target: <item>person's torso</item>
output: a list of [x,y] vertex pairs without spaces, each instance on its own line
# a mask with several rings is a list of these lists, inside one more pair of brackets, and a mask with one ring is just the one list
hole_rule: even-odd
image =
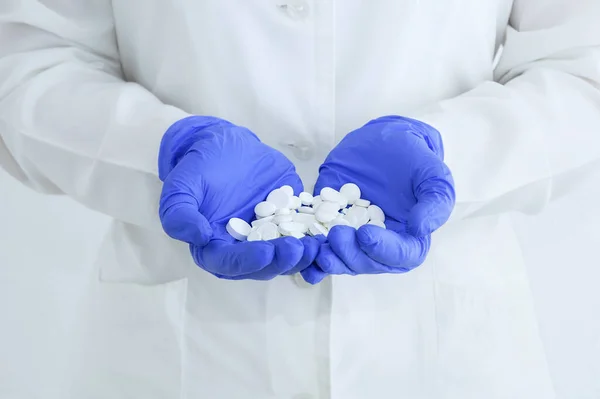
[[321,1],[295,0],[287,3],[271,0],[207,0],[131,0],[113,2],[119,50],[126,77],[143,85],[165,102],[195,114],[219,116],[250,128],[265,142],[284,152],[296,163],[306,186],[310,189],[316,177],[316,168],[334,145],[348,132],[379,116],[406,113],[425,105],[466,92],[483,81],[492,79],[494,54],[503,39],[511,8],[512,0],[427,0]]
[[[549,398],[551,390],[531,305],[526,276],[512,229],[504,218],[489,217],[450,224],[435,234],[428,262],[406,275],[335,276],[314,287],[296,285],[291,277],[283,276],[268,282],[219,280],[194,265],[186,246],[160,234],[116,222],[99,258],[100,281],[90,302],[94,308],[84,316],[85,350],[74,392],[85,392],[92,385],[98,397],[330,399]],[[494,55],[507,24],[511,6],[510,0],[294,1],[283,7],[275,1],[211,0],[113,0],[120,55],[127,78],[143,85],[164,101],[192,113],[222,117],[253,129],[263,141],[284,152],[297,166],[306,186],[310,188],[323,158],[345,134],[377,116],[402,113],[464,92],[492,77]],[[113,390],[115,379],[124,382]]]

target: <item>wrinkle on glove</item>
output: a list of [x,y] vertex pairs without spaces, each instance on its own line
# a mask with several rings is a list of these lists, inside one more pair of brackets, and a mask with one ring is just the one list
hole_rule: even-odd
[[440,133],[429,125],[412,119],[396,116],[386,116],[372,121],[347,135],[331,152],[321,167],[315,189],[315,195],[324,187],[331,187],[339,190],[344,183],[355,183],[361,188],[361,197],[379,205],[386,215],[386,229],[371,225],[365,225],[356,230],[348,226],[335,226],[330,231],[326,243],[322,244],[315,263],[301,273],[308,283],[316,284],[329,274],[357,275],[361,274],[406,273],[424,262],[431,245],[431,234],[448,220],[455,204],[454,182],[450,171],[443,161],[444,151]]
[[296,193],[303,191],[303,186],[294,166],[283,154],[261,142],[256,135],[249,130],[218,118],[193,116],[174,123],[165,134],[161,143],[159,158],[159,177],[164,182],[159,209],[159,213],[163,228],[170,237],[188,243],[194,260],[200,267],[219,278],[235,280],[247,279],[266,280],[306,267],[315,260],[319,241],[311,237],[300,240],[289,236],[269,241],[238,242],[228,234],[225,227],[230,218],[237,217],[250,222],[254,215],[254,206],[265,199],[271,191],[284,185],[291,185]]

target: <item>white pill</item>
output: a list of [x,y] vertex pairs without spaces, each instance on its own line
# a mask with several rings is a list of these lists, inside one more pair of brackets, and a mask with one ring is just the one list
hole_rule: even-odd
[[357,199],[354,203],[354,205],[365,208],[369,207],[371,203],[370,202],[369,200],[361,199]]
[[313,202],[313,197],[310,193],[306,192],[301,192],[298,197],[300,198],[302,205],[308,206],[312,204]]
[[359,229],[360,225],[359,220],[357,216],[352,214],[347,214],[349,215],[345,215],[344,218],[349,224],[351,226],[357,229],[358,227]]
[[270,240],[275,239],[280,237],[280,232],[279,234],[278,226],[273,223],[265,223],[257,228],[258,233],[262,236],[262,240]]
[[348,201],[349,204],[354,204],[354,203],[358,198],[359,200],[361,195],[361,191],[360,189],[356,184],[352,183],[347,183],[342,186],[340,190],[341,195],[345,197]]
[[375,225],[380,227],[386,229],[386,226],[384,222],[379,220],[372,220],[367,223],[367,224],[371,225]]
[[237,218],[231,218],[226,225],[226,229],[228,233],[238,241],[245,241],[252,228],[248,223],[241,219]]
[[338,210],[339,212],[339,204],[336,202],[323,202],[318,208],[315,213],[317,221],[324,223],[328,223],[334,219],[339,215]]
[[293,221],[307,225],[310,225],[316,221],[315,215],[311,214],[302,213],[298,213],[293,215]]
[[327,228],[319,223],[316,222],[309,226],[309,232],[312,236],[321,235],[327,236],[328,232]]
[[348,205],[348,199],[346,197],[342,196],[340,196],[340,209],[343,209],[347,207]]
[[297,209],[301,207],[302,205],[301,199],[299,197],[293,196],[292,198],[291,196],[290,208],[293,209]]
[[272,221],[274,217],[273,216],[269,216],[267,217],[261,218],[251,222],[251,225],[254,229],[254,227],[258,227],[263,224],[267,223],[272,222]]
[[325,226],[329,229],[330,229],[335,226],[340,225],[347,226],[351,226],[350,222],[346,219],[342,217],[336,217],[335,219],[330,222]]
[[290,209],[288,208],[286,208],[276,209],[275,214],[276,216],[281,215],[288,215],[292,213]]
[[262,218],[273,215],[277,209],[275,205],[270,202],[264,201],[259,203],[255,206],[254,211],[257,217]]
[[300,213],[314,214],[315,212],[316,211],[312,208],[307,206],[303,206],[299,208],[298,211]]
[[376,220],[377,221],[381,221],[381,222],[385,221],[385,215],[383,211],[379,206],[375,205],[370,205],[367,209],[369,216],[370,220],[372,221]]
[[347,215],[360,215],[360,217],[363,217],[363,215],[367,215],[368,217],[368,212],[367,208],[361,207],[355,204],[351,207],[347,209]]
[[247,241],[258,241],[262,240],[262,237],[260,233],[257,228],[253,228],[249,234],[247,238]]
[[345,219],[348,220],[353,227],[358,228],[365,224],[369,221],[369,217],[368,213],[367,208],[361,207],[356,205],[348,209]]
[[321,191],[320,193],[320,197],[322,201],[327,202],[334,202],[339,204],[341,195],[340,193],[332,188],[328,187],[324,187]]
[[290,196],[292,196],[294,195],[294,191],[292,187],[288,185],[285,185],[279,188],[283,191]]
[[289,236],[299,239],[303,238],[304,236],[305,238],[305,234],[304,233],[296,232],[292,232]]
[[368,223],[369,221],[369,215],[367,209],[368,208],[358,207],[357,210],[357,212],[359,224],[361,226]]
[[[299,226],[298,228],[299,229],[298,231],[304,234],[306,234],[308,231],[309,226],[307,224],[301,223],[296,223],[298,224],[301,226],[301,231]],[[297,222],[293,222],[295,223]]]
[[294,232],[299,233],[304,233],[308,230],[304,224],[295,222],[287,222],[279,225],[279,231],[282,235],[289,236],[293,234]]
[[339,211],[339,212],[344,215],[346,215],[348,210],[349,209],[344,208]]
[[275,205],[277,209],[288,208],[291,200],[291,196],[287,193],[280,189],[276,189],[271,192],[267,197],[266,201],[271,203]]
[[293,221],[293,215],[291,214],[286,214],[284,215],[278,215],[273,218],[272,222],[277,225],[281,224],[282,223],[289,222]]
[[322,200],[320,196],[318,195],[314,197],[313,198],[312,206],[315,210],[322,202]]

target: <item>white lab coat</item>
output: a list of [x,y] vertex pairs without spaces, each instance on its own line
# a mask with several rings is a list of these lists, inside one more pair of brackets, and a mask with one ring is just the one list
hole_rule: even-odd
[[[3,0],[0,15],[0,162],[12,175],[40,191],[65,194],[116,219],[98,257],[98,269],[83,301],[66,381],[71,398],[376,399],[479,399],[552,398],[554,393],[537,327],[519,244],[507,215],[512,211],[535,212],[580,179],[600,161],[600,3],[596,0],[370,0],[211,1],[173,0]],[[320,162],[346,133],[379,116],[393,113],[418,118],[440,129],[445,143],[447,162],[455,175],[458,205],[451,221],[434,235],[433,248],[425,265],[405,275],[335,276],[314,287],[299,285],[289,276],[267,282],[218,280],[192,264],[186,245],[172,240],[162,233],[156,211],[161,185],[157,177],[157,148],[167,126],[188,114],[214,115],[248,127],[294,162],[307,188],[312,189]],[[504,51],[496,69],[493,65],[495,52],[504,42]]]

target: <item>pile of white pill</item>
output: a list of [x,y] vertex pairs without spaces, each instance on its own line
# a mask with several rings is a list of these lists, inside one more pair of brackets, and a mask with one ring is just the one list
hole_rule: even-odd
[[294,197],[293,187],[287,185],[273,191],[267,196],[266,200],[257,204],[254,209],[256,219],[249,224],[244,220],[237,218],[230,219],[226,227],[229,234],[239,241],[251,241],[270,240],[285,236],[301,238],[308,234],[312,236],[321,234],[327,236],[329,231],[333,226],[342,225],[358,228],[366,224],[370,224],[385,228],[385,214],[379,206],[371,204],[369,200],[361,199],[361,190],[356,184],[348,183],[341,187],[340,191],[327,187],[323,188],[318,196],[313,197],[310,193],[304,192]]

